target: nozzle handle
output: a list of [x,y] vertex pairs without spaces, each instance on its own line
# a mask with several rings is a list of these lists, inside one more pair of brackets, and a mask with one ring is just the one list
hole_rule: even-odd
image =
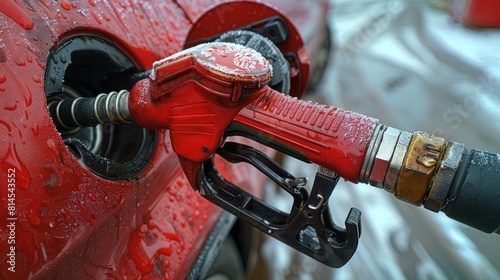
[[280,150],[292,149],[307,160],[334,171],[342,177],[352,182],[357,182],[362,168],[363,162],[375,130],[379,120],[353,112],[334,107],[301,100],[293,97],[287,96],[273,90],[270,90],[241,110],[235,118],[235,123],[243,128],[238,132],[242,134],[264,144]]

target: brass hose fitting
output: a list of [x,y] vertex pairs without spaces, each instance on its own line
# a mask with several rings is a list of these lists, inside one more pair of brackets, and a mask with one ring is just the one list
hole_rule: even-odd
[[[379,131],[372,141],[363,166],[367,167],[360,175],[360,181],[379,188],[383,188],[392,193],[398,198],[415,205],[422,205],[427,198],[433,182],[436,172],[439,173],[438,179],[431,197],[426,207],[435,209],[443,204],[442,192],[446,192],[446,186],[451,183],[440,183],[450,176],[450,171],[444,170],[450,166],[456,169],[455,165],[458,165],[455,158],[446,157],[446,165],[440,166],[446,147],[445,139],[419,131],[413,134],[390,127],[380,125]],[[453,155],[457,155],[459,151],[454,149]],[[439,168],[444,169],[438,172]]]
[[396,185],[394,195],[399,198],[414,205],[422,205],[430,188],[431,182],[439,166],[439,163],[443,156],[445,149],[445,140],[446,139],[422,132],[415,132],[408,147]]

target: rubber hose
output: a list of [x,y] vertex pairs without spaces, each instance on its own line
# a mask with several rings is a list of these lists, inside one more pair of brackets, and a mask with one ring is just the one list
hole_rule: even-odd
[[466,149],[463,153],[461,162],[456,174],[448,195],[447,203],[442,211],[451,218],[460,222],[468,225],[484,232],[490,233],[498,231],[500,226],[500,155],[483,151]]

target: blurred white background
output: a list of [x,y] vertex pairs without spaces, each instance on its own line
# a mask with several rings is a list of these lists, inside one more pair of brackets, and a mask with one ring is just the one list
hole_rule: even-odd
[[[359,1],[338,0],[333,2],[329,18],[333,39],[332,53],[325,76],[316,92],[305,97],[311,100],[344,108],[378,118],[382,123],[411,132],[420,130],[436,134],[450,140],[465,143],[467,148],[476,148],[500,153],[500,34],[500,30],[473,30],[453,21],[446,11],[435,9],[430,2],[412,1]],[[365,185],[355,185],[341,180],[330,203],[336,223],[341,226],[351,206],[363,211],[361,242],[357,252],[349,263],[340,269],[331,269],[301,254],[271,238],[261,240],[260,259],[252,278],[285,279],[500,279],[500,235],[494,234],[488,235],[450,220],[442,213],[438,214],[403,203],[384,191]],[[285,158],[285,166],[293,175],[314,177],[316,167]],[[274,203],[287,205],[287,196],[269,186],[267,195]]]

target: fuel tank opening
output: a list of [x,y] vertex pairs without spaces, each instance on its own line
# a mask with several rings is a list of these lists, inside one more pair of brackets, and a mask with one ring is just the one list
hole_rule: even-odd
[[[63,41],[53,50],[48,55],[46,66],[44,84],[48,107],[57,103],[62,100],[73,99],[81,97],[94,97],[101,93],[108,93],[118,88],[128,90],[139,80],[146,77],[149,73],[139,71],[130,58],[114,45],[100,38],[84,35],[72,37]],[[57,125],[56,127],[68,149],[81,163],[94,173],[106,179],[130,179],[136,177],[144,168],[153,153],[157,137],[155,131],[145,129],[133,122],[132,122],[127,124],[99,124],[95,126],[81,127],[68,129]],[[54,110],[50,110],[53,121],[58,117]]]

